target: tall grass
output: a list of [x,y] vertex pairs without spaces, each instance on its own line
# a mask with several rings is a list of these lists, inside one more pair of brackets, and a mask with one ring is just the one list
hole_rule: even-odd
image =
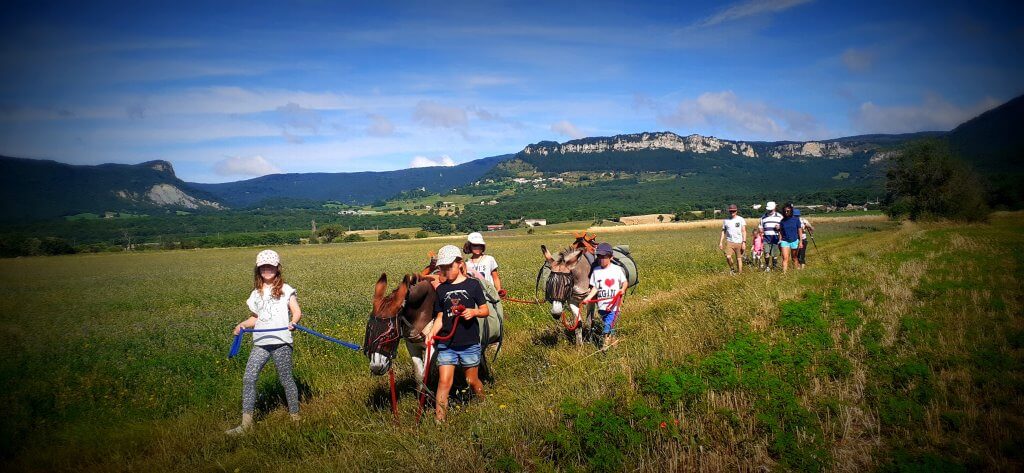
[[[235,249],[17,259],[0,262],[0,282],[4,288],[0,372],[7,385],[0,395],[5,421],[0,429],[5,464],[18,469],[167,470],[304,470],[405,468],[414,470],[721,469],[768,467],[843,469],[930,463],[1007,468],[1020,465],[1012,446],[1019,445],[1021,357],[1020,257],[1007,252],[1022,229],[1019,214],[1010,214],[981,227],[897,226],[888,223],[836,222],[819,227],[820,255],[811,250],[809,270],[789,273],[726,275],[714,229],[614,234],[611,242],[630,244],[641,268],[642,285],[626,302],[618,327],[623,341],[606,354],[570,345],[543,308],[508,304],[507,339],[485,402],[459,405],[447,425],[412,425],[416,402],[411,369],[403,348],[398,363],[402,425],[392,426],[384,379],[371,377],[362,355],[298,334],[295,374],[304,393],[302,424],[290,425],[272,368],[263,374],[258,427],[242,439],[226,438],[222,431],[237,422],[244,357],[226,360],[230,328],[245,316],[254,249]],[[298,289],[307,325],[346,340],[360,342],[375,279],[385,271],[394,285],[403,273],[416,271],[443,239],[281,248],[287,281]],[[564,235],[491,237],[487,249],[501,264],[502,278],[513,297],[531,297],[542,242],[553,248],[569,242]],[[613,432],[607,461],[594,461],[595,450],[585,444],[590,415],[599,416],[598,432]],[[789,356],[787,364],[769,357],[736,364],[737,345],[742,339]],[[670,372],[678,381],[691,368],[694,379],[686,396],[658,392],[652,376]],[[771,378],[744,379],[757,365],[774,374],[792,404],[771,404],[779,392],[764,388]],[[913,398],[920,409],[888,405],[915,395],[926,382],[928,395]],[[741,370],[734,384],[721,381],[731,368]],[[965,447],[976,454],[950,454],[950,445]],[[975,247],[983,234],[984,252]]]

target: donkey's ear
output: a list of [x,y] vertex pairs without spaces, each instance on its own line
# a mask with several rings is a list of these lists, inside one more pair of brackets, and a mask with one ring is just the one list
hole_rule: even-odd
[[405,300],[408,294],[410,286],[409,278],[407,274],[393,293],[394,297],[394,304],[400,306]]
[[540,247],[543,255],[545,259],[549,262],[553,262],[554,258],[546,247],[543,243]]
[[386,273],[382,273],[375,286],[374,291],[374,300],[380,300],[384,295],[387,289],[387,277]]

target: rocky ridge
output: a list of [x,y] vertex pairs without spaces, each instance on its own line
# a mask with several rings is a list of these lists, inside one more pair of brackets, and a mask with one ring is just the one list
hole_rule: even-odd
[[529,156],[547,156],[555,154],[580,154],[663,149],[701,154],[720,152],[751,158],[815,158],[836,159],[846,157],[860,151],[875,151],[879,146],[862,143],[835,141],[781,142],[771,143],[750,143],[694,134],[683,137],[671,132],[650,132],[573,140],[562,143],[547,141],[528,145],[520,153]]

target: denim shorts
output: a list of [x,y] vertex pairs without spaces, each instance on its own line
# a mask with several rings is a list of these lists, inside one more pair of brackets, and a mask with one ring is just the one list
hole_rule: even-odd
[[799,240],[796,240],[791,242],[786,241],[782,241],[780,242],[780,246],[784,248],[789,248],[794,250],[799,248]]
[[480,364],[481,350],[481,345],[477,344],[461,347],[449,347],[444,344],[437,344],[437,362],[439,366],[444,365],[455,365],[465,367],[475,367]]

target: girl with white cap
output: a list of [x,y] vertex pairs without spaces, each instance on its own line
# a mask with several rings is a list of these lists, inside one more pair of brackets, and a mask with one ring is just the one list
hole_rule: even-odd
[[452,387],[456,365],[464,368],[466,380],[478,398],[484,398],[483,386],[478,376],[482,353],[478,318],[486,318],[490,313],[481,283],[476,279],[465,276],[464,262],[458,247],[448,244],[439,250],[437,256],[437,266],[445,280],[436,289],[437,296],[434,309],[436,314],[429,343],[436,343],[439,374],[435,412],[437,421],[443,421],[447,413],[449,391]]
[[498,273],[498,264],[492,256],[485,254],[486,246],[482,234],[478,232],[472,232],[467,237],[467,241],[463,247],[463,253],[470,255],[469,259],[465,261],[466,265],[467,274],[472,277],[490,282],[498,292],[500,297],[504,297],[506,293],[502,287],[501,279]]
[[263,329],[280,328],[282,330],[253,332],[253,348],[249,357],[243,379],[242,406],[242,421],[240,425],[225,432],[230,435],[242,434],[252,427],[256,398],[256,383],[260,373],[268,361],[272,358],[280,381],[283,386],[290,415],[293,421],[299,421],[299,394],[292,372],[293,337],[291,332],[302,317],[295,289],[284,282],[278,253],[272,250],[265,250],[258,253],[254,270],[254,287],[246,303],[250,311],[250,316],[235,326],[234,334],[238,335],[242,329]]

